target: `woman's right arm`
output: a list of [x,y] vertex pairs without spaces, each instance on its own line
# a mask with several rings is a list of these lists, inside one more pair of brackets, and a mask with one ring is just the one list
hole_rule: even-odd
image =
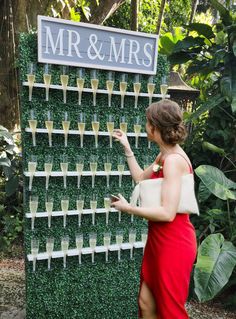
[[124,133],[120,130],[116,129],[118,130],[114,130],[113,137],[119,141],[123,146],[124,148],[124,152],[126,157],[130,172],[132,177],[135,182],[138,182],[142,180],[150,178],[150,176],[152,172],[152,168],[154,164],[154,163],[150,165],[147,169],[143,170],[139,165],[130,146],[128,139],[125,133]]

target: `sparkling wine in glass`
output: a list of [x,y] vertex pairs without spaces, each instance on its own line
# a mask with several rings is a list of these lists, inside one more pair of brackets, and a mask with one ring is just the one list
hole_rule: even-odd
[[107,73],[106,88],[107,86],[108,96],[108,107],[111,107],[111,100],[114,84],[114,72],[110,71]]
[[69,78],[68,71],[68,67],[66,66],[62,66],[61,69],[61,73],[60,78],[62,86],[63,92],[63,103],[65,104],[67,100],[67,89]]
[[107,114],[107,123],[106,121],[107,126],[107,130],[109,134],[109,145],[111,149],[112,147],[112,139],[114,128],[114,119],[113,115],[109,114],[108,116]]
[[48,255],[48,270],[52,269],[51,268],[51,262],[52,254],[54,247],[54,238],[52,237],[48,237],[46,243],[46,251]]
[[120,86],[121,102],[121,108],[125,107],[124,106],[124,99],[126,92],[127,89],[127,85],[128,75],[124,73],[122,73],[120,79],[119,88]]
[[122,185],[122,176],[124,172],[125,166],[125,161],[123,156],[119,155],[118,157],[118,161],[117,168],[119,175],[119,187],[123,186]]
[[96,106],[96,97],[98,86],[99,81],[98,76],[98,71],[94,69],[95,70],[91,70],[90,77],[91,85],[93,93],[93,106]]
[[126,116],[121,116],[120,119],[120,130],[125,134],[127,134],[127,129],[128,125],[127,121]]
[[65,147],[67,147],[68,137],[68,136],[70,125],[69,115],[68,112],[64,112],[64,121],[63,119],[62,123],[64,134],[64,143]]
[[45,100],[48,101],[49,99],[49,90],[51,82],[51,65],[49,64],[45,64],[44,67],[44,71],[43,76],[45,87],[46,92],[46,96]]
[[86,122],[85,113],[81,112],[80,114],[79,112],[78,121],[78,127],[80,138],[80,147],[83,148],[83,139],[85,128]]
[[31,228],[33,231],[34,227],[34,224],[35,220],[38,207],[38,196],[36,195],[31,195],[30,198],[29,203],[30,213],[32,214],[31,223]]
[[80,188],[80,184],[82,172],[83,172],[84,164],[84,156],[82,155],[77,155],[76,158],[76,163],[77,179],[77,187]]
[[31,155],[29,160],[28,163],[28,171],[30,176],[29,177],[29,191],[33,190],[32,189],[33,178],[35,174],[37,165],[37,156],[33,155]]
[[92,117],[92,128],[94,133],[95,141],[95,148],[98,148],[98,138],[99,128],[100,124],[98,114],[96,113],[94,113]]
[[81,253],[83,246],[83,233],[77,233],[76,236],[76,246],[78,253],[79,264],[81,264]]
[[106,249],[105,258],[106,262],[108,262],[108,253],[109,249],[108,251],[111,241],[111,232],[107,231],[109,232],[104,232],[104,238],[103,236],[104,244],[104,245]]
[[52,170],[53,162],[53,156],[49,155],[46,155],[45,158],[44,166],[44,170],[46,175],[46,190],[48,190],[49,184],[49,178],[51,174]]
[[63,266],[65,270],[66,267],[66,257],[68,253],[69,243],[69,236],[63,236],[61,239],[61,247],[63,254]]
[[31,103],[32,99],[32,93],[35,80],[35,78],[36,64],[31,62],[29,64],[28,62],[27,70],[28,68],[27,73],[27,79],[29,87],[29,100]]
[[134,87],[135,99],[135,108],[137,108],[138,103],[138,99],[141,87],[141,75],[139,74],[135,74],[134,78],[133,89]]
[[112,167],[111,157],[110,155],[106,155],[104,161],[104,170],[106,174],[107,184],[107,188],[111,187],[110,186],[110,182],[109,184],[110,179],[110,175]]
[[66,225],[66,218],[68,214],[69,204],[69,197],[67,195],[63,195],[65,196],[62,196],[61,201],[61,207],[63,214],[63,226],[65,229]]
[[95,176],[97,171],[98,161],[98,156],[96,155],[91,155],[90,158],[90,170],[92,174],[92,188],[94,188],[95,182]]
[[129,243],[131,244],[130,255],[130,259],[133,259],[133,249],[136,238],[136,230],[134,229],[130,229],[129,232]]
[[139,136],[141,132],[141,123],[140,116],[136,116],[135,119],[134,125],[135,141],[135,148],[138,148],[138,142]]
[[106,194],[104,198],[104,206],[106,213],[106,225],[108,225],[109,219],[109,214],[111,206],[111,202],[110,195],[108,194]]
[[37,257],[39,250],[39,240],[37,239],[31,239],[31,252],[33,259],[33,272],[37,271],[36,270],[36,263]]
[[84,195],[82,194],[80,194],[77,196],[76,205],[78,213],[78,225],[80,228],[81,224],[81,220],[83,212],[84,206]]
[[155,88],[155,83],[153,83],[153,76],[151,76],[153,75],[149,76],[147,85],[147,89],[149,97],[149,106],[152,102],[152,100]]
[[82,95],[83,90],[84,86],[85,78],[85,69],[83,68],[78,68],[76,74],[77,72],[77,80],[78,96],[78,105],[81,105]]
[[32,132],[32,136],[33,146],[36,146],[36,134],[37,124],[36,113],[34,109],[31,109],[30,112],[30,119],[28,120],[29,126]]
[[160,91],[161,91],[162,99],[165,99],[168,89],[167,78],[166,76],[163,76],[161,80]]
[[118,254],[118,261],[122,260],[121,259],[121,245],[123,241],[123,237],[124,233],[123,230],[117,230],[116,235],[116,243],[119,247]]
[[51,220],[53,208],[53,205],[54,201],[52,196],[48,195],[46,195],[45,204],[46,211],[48,215],[48,228],[51,228]]
[[98,197],[96,193],[92,193],[92,195],[90,199],[90,207],[92,211],[92,225],[95,225],[95,216],[97,208],[97,199]]
[[50,147],[52,147],[52,139],[53,123],[53,116],[52,111],[48,110],[47,112],[45,124],[46,127],[48,132],[49,146]]
[[144,227],[141,231],[141,240],[144,245],[143,249],[143,253],[144,253],[145,247],[147,240],[148,234],[148,230],[145,228]]
[[94,254],[96,246],[97,240],[97,234],[95,233],[90,233],[89,236],[89,245],[92,250],[92,263],[94,263]]
[[63,181],[64,187],[66,190],[67,184],[67,180],[68,164],[69,164],[68,157],[68,156],[64,154],[60,156],[60,167],[63,174]]

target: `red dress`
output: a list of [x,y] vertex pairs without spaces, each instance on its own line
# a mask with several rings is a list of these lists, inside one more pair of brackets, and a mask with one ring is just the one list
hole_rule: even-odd
[[[149,221],[148,226],[148,238],[142,263],[140,279],[140,288],[143,282],[145,282],[153,294],[156,303],[157,319],[185,319],[189,317],[185,309],[185,305],[188,295],[191,271],[196,257],[197,247],[195,230],[189,219],[189,214],[177,214],[173,222],[155,222]],[[151,178],[160,178],[164,176],[162,168],[158,173],[152,173]],[[140,309],[140,318],[142,318]],[[190,165],[191,174],[192,169]]]

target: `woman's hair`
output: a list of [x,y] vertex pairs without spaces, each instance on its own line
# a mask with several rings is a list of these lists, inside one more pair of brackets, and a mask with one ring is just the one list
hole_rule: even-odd
[[179,106],[176,102],[166,99],[151,104],[146,110],[147,119],[153,128],[159,130],[162,140],[167,144],[173,145],[181,143],[184,141],[187,135],[186,129],[183,123],[182,112]]

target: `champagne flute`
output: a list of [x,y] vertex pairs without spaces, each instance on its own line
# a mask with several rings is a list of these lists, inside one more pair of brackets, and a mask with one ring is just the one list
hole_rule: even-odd
[[94,113],[92,117],[92,128],[94,133],[95,139],[95,148],[98,148],[98,135],[100,123],[99,122],[99,118],[97,113]]
[[108,107],[111,107],[111,100],[114,84],[114,72],[110,71],[107,73],[106,88],[107,86],[108,96]]
[[108,249],[110,245],[111,241],[111,232],[107,231],[108,232],[104,232],[104,238],[103,236],[104,243],[105,249],[106,247],[105,258],[106,262],[108,262],[108,251],[109,251]]
[[33,178],[35,174],[37,165],[37,156],[33,155],[31,155],[29,160],[28,163],[28,170],[30,175],[29,180],[29,191],[33,190],[32,189]]
[[76,74],[77,72],[77,80],[78,96],[78,105],[81,105],[82,93],[84,86],[85,69],[83,68],[78,68]]
[[109,214],[111,206],[111,202],[110,195],[108,194],[106,194],[104,198],[104,205],[106,213],[106,225],[108,225],[109,218]]
[[91,70],[90,75],[91,85],[93,93],[93,106],[96,106],[96,95],[98,87],[99,80],[98,79],[98,71],[94,69],[95,70]]
[[148,90],[149,100],[149,106],[152,102],[152,98],[154,93],[155,87],[155,83],[153,83],[153,77],[152,75],[148,77],[147,90]]
[[82,172],[83,172],[84,164],[84,156],[82,155],[77,155],[76,158],[76,168],[78,177],[77,178],[77,185],[78,189],[80,188],[80,184]]
[[92,173],[92,188],[94,188],[95,182],[95,177],[97,169],[98,163],[97,164],[98,160],[98,156],[96,155],[91,155],[90,158],[90,170]]
[[54,238],[52,237],[48,237],[46,243],[46,251],[48,255],[48,270],[52,269],[51,268],[51,262],[52,254],[54,247]]
[[53,203],[54,201],[52,196],[46,195],[45,203],[46,211],[48,215],[48,228],[51,228],[51,220],[53,208]]
[[64,140],[65,138],[64,143],[65,147],[67,147],[68,136],[70,124],[69,116],[68,112],[64,112],[64,121],[63,119],[62,123],[64,134]]
[[123,230],[117,230],[116,235],[116,243],[119,247],[118,252],[118,262],[120,262],[121,258],[121,245],[123,241],[123,234],[124,234]]
[[151,164],[151,160],[149,155],[144,155],[143,158],[143,169],[146,170]]
[[32,136],[33,146],[36,146],[36,134],[37,124],[36,113],[34,109],[31,109],[30,112],[30,119],[28,120],[30,128],[32,131]]
[[45,125],[48,131],[49,145],[49,147],[52,147],[52,139],[53,123],[53,116],[52,111],[48,110],[47,113],[46,122],[45,120]]
[[68,253],[69,243],[69,236],[67,235],[68,236],[63,236],[61,239],[61,248],[64,256],[63,257],[63,266],[65,270],[66,267],[66,257]]
[[36,261],[39,249],[39,240],[37,239],[31,239],[31,252],[33,259],[33,272],[37,271],[36,270]]
[[67,184],[67,180],[68,164],[69,164],[68,160],[68,156],[64,154],[60,156],[60,167],[63,174],[63,181],[64,187],[66,190]]
[[85,113],[81,112],[80,114],[79,112],[78,122],[78,126],[80,137],[80,147],[83,148],[83,139],[85,128],[86,121],[85,117]]
[[143,249],[143,253],[144,253],[146,242],[147,242],[148,232],[146,228],[143,228],[141,231],[141,240],[144,245]]
[[129,243],[131,244],[130,255],[130,259],[133,259],[133,249],[136,238],[136,230],[134,229],[130,229],[129,232]]
[[28,62],[27,70],[28,68],[27,73],[27,79],[29,87],[29,100],[31,103],[32,99],[32,93],[35,80],[35,78],[36,64],[31,62],[29,64]]
[[81,264],[81,253],[83,246],[83,233],[77,233],[76,236],[76,246],[78,253],[79,264]]
[[110,187],[109,183],[111,170],[112,166],[111,159],[110,155],[106,155],[105,158],[104,165],[104,169],[106,174],[107,184],[107,188],[109,188]]
[[139,74],[135,74],[134,78],[133,89],[134,87],[135,99],[135,108],[137,108],[138,102],[138,97],[140,92],[141,86],[141,75]]
[[92,193],[92,196],[90,200],[90,207],[92,211],[92,225],[95,225],[95,216],[97,208],[97,195],[96,193]]
[[45,100],[48,101],[49,99],[49,90],[51,82],[51,65],[49,64],[45,64],[44,67],[44,72],[43,76],[45,87],[46,92],[46,96]]
[[44,170],[46,175],[46,190],[48,190],[49,184],[49,178],[51,174],[52,170],[53,162],[53,156],[49,155],[46,155],[45,158],[44,166]]
[[107,126],[107,130],[109,134],[109,145],[111,149],[112,147],[112,137],[114,129],[114,119],[113,115],[109,114],[108,116],[107,114],[107,123],[106,121]]
[[128,124],[127,121],[126,116],[121,116],[120,119],[120,130],[125,134],[127,134],[127,128]]
[[161,91],[162,99],[165,99],[167,92],[168,89],[167,78],[166,76],[163,76],[161,80],[160,91]]
[[67,95],[66,97],[68,83],[69,79],[68,72],[68,67],[66,66],[62,66],[61,69],[61,73],[60,78],[62,86],[63,92],[63,103],[65,104],[67,100]]
[[121,100],[121,108],[125,107],[124,106],[124,98],[126,93],[127,87],[127,85],[128,75],[124,73],[122,73],[120,79],[119,88],[120,86]]
[[77,197],[76,203],[78,214],[78,225],[80,228],[81,224],[81,218],[83,213],[84,203],[84,196],[83,194],[79,194]]
[[38,196],[36,195],[32,195],[31,194],[29,203],[30,211],[31,215],[32,213],[31,224],[31,228],[33,231],[34,227],[34,224],[35,220],[38,207]]
[[122,176],[124,172],[125,165],[125,161],[123,156],[119,155],[118,158],[117,171],[118,169],[119,175],[119,187],[123,186],[122,185]]
[[138,148],[138,139],[141,132],[141,123],[140,116],[136,116],[135,119],[134,125],[135,139],[135,148]]
[[95,233],[90,233],[89,236],[89,243],[90,247],[92,250],[92,263],[94,263],[94,254],[97,241],[97,234]]
[[65,196],[62,196],[61,203],[61,207],[63,214],[63,226],[65,229],[66,225],[66,217],[68,213],[69,205],[69,197],[67,195],[63,195]]

